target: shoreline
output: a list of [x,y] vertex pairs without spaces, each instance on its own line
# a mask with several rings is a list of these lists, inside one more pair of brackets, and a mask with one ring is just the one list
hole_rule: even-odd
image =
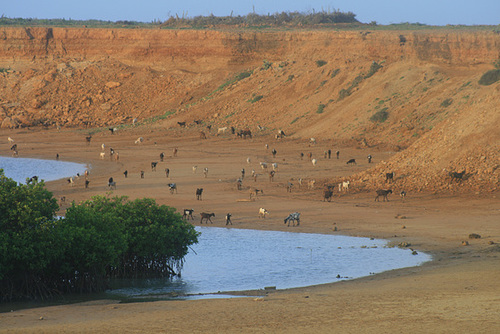
[[[235,298],[127,303],[97,301],[78,304],[30,309],[0,314],[1,332],[96,332],[119,332],[148,331],[231,333],[235,332],[304,333],[337,331],[342,333],[355,331],[379,333],[410,328],[418,332],[438,332],[465,331],[487,333],[500,331],[495,315],[500,314],[499,287],[495,283],[500,271],[499,258],[500,252],[500,205],[496,193],[488,194],[435,195],[426,193],[410,194],[404,202],[394,196],[387,202],[374,202],[372,193],[336,194],[331,203],[321,201],[321,185],[309,190],[305,185],[287,194],[285,185],[288,180],[296,184],[298,177],[320,180],[326,177],[344,177],[368,167],[361,164],[350,171],[336,161],[321,160],[316,168],[297,158],[297,140],[278,142],[261,138],[246,140],[216,138],[201,142],[191,137],[187,139],[167,137],[159,129],[151,128],[144,144],[139,147],[133,143],[139,134],[132,130],[113,135],[99,133],[95,135],[96,141],[86,147],[82,135],[73,130],[58,131],[1,131],[20,142],[20,157],[51,157],[57,151],[63,159],[83,160],[92,165],[90,189],[84,190],[81,183],[70,189],[65,179],[45,183],[56,198],[67,197],[61,211],[73,200],[78,202],[96,194],[107,194],[106,183],[110,175],[118,181],[113,196],[127,195],[131,199],[154,196],[158,203],[173,206],[179,211],[186,207],[194,207],[197,214],[209,210],[217,213],[214,226],[221,226],[223,214],[233,212],[234,228],[286,231],[368,237],[387,239],[390,243],[408,242],[415,250],[432,255],[432,260],[417,267],[396,269],[361,278],[306,287],[272,291],[254,298]],[[280,169],[273,183],[262,174],[256,183],[245,180],[243,185],[262,187],[266,191],[253,202],[248,200],[248,191],[236,191],[235,182],[241,168],[257,168],[259,161],[273,161],[263,146],[267,142],[278,147]],[[119,150],[120,161],[99,160],[100,142]],[[282,225],[282,216],[299,210],[304,218],[299,228]],[[166,161],[153,173],[148,166],[162,150],[167,153]],[[256,218],[258,207],[266,207],[271,215],[263,221]],[[201,184],[205,189],[203,201],[194,200],[194,189]],[[179,194],[169,194],[166,183],[172,181],[179,183]],[[363,149],[341,148],[350,155],[366,155]],[[388,158],[393,153],[380,151],[373,155],[379,160]],[[469,233],[479,233],[483,238],[475,240],[468,239]],[[162,171],[167,165],[172,172],[169,180]],[[208,178],[204,179],[202,174],[203,166],[209,166]],[[179,157],[173,157],[170,150],[179,146]],[[143,181],[137,176],[140,170],[146,170],[146,177]],[[126,180],[121,174],[125,168],[131,173]],[[245,160],[247,156],[252,156],[252,165],[248,166]],[[198,164],[198,174],[190,170],[193,164]],[[323,147],[313,148],[320,153]],[[470,245],[461,246],[467,239]]]

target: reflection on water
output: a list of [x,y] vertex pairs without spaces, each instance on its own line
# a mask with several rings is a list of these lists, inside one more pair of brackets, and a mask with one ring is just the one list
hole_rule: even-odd
[[210,227],[195,227],[201,234],[198,244],[193,246],[186,258],[181,278],[132,281],[122,281],[120,286],[116,285],[107,295],[129,297],[175,293],[184,294],[214,293],[224,291],[258,290],[270,286],[282,289],[334,282],[340,279],[351,279],[398,268],[416,266],[432,259],[429,255],[422,253],[414,256],[409,249],[390,248],[386,247],[386,241],[333,235],[312,234]]
[[87,166],[78,163],[63,161],[37,159],[0,157],[0,169],[4,169],[4,175],[20,183],[25,183],[26,179],[34,176],[38,176],[40,180],[50,181],[60,179],[66,177],[74,176],[78,173],[83,174]]

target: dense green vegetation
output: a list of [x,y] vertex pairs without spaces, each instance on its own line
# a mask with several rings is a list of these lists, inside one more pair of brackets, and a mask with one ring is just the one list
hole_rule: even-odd
[[488,71],[481,76],[478,83],[481,85],[490,85],[500,80],[500,69],[494,69]]
[[112,198],[97,196],[80,204],[73,203],[66,213],[66,218],[54,218],[59,206],[50,192],[46,190],[43,182],[32,181],[24,185],[7,178],[0,168],[0,301],[7,301],[17,299],[45,299],[62,293],[103,291],[107,288],[109,278],[169,277],[179,273],[189,246],[197,242],[198,233],[191,224],[185,222],[173,208],[158,204],[152,199],[139,199],[129,202],[125,196]]

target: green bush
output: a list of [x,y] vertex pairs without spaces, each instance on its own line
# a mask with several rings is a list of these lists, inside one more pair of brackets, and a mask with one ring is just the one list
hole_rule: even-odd
[[263,63],[263,65],[261,69],[264,70],[266,70],[272,67],[272,63],[266,60],[264,60]]
[[388,111],[387,113],[387,108],[383,108],[383,109],[377,112],[373,115],[370,118],[371,121],[381,123],[386,121],[389,115]]
[[373,61],[370,67],[369,71],[365,76],[364,78],[366,79],[374,75],[379,69],[383,67],[383,66],[374,61]]
[[263,97],[262,95],[258,95],[256,96],[251,99],[247,100],[247,102],[254,103],[262,99]]
[[108,286],[108,278],[113,277],[122,278],[145,277],[168,277],[179,273],[189,245],[197,242],[198,233],[191,224],[185,222],[175,209],[162,205],[157,205],[153,199],[139,199],[131,202],[124,197],[109,198],[97,196],[78,205],[74,203],[66,212],[65,218],[54,219],[58,206],[52,194],[45,189],[43,182],[32,182],[22,185],[6,177],[0,168],[0,301],[19,299],[48,298],[56,294],[67,293],[104,291]]
[[317,60],[316,63],[317,67],[321,67],[327,64],[327,62],[323,60]]
[[444,100],[443,100],[441,104],[440,105],[440,106],[445,108],[451,105],[453,101],[451,98],[449,98]]
[[487,72],[483,74],[478,83],[482,85],[490,85],[500,80],[500,69],[495,69],[493,70],[487,71]]
[[325,105],[323,104],[319,104],[316,112],[319,114],[323,113],[324,111]]

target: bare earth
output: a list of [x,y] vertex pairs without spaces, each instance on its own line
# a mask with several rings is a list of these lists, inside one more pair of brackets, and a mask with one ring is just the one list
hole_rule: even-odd
[[[346,147],[334,147],[329,142],[320,142],[315,146],[308,146],[307,142],[289,139],[278,142],[267,137],[242,140],[227,134],[217,137],[213,134],[201,141],[195,133],[187,133],[181,139],[160,128],[151,127],[124,131],[113,135],[106,131],[95,134],[90,145],[85,144],[85,132],[77,130],[1,130],[0,138],[13,137],[18,144],[20,157],[54,158],[58,152],[62,160],[90,163],[90,189],[84,189],[82,177],[73,188],[64,180],[49,182],[47,186],[57,198],[66,197],[62,210],[72,201],[80,202],[95,194],[108,194],[107,181],[112,175],[118,186],[110,195],[134,198],[151,197],[178,210],[193,208],[197,218],[201,212],[215,212],[214,226],[224,226],[224,216],[229,211],[233,216],[233,228],[263,229],[386,238],[392,243],[408,242],[416,250],[432,254],[435,260],[420,267],[396,270],[355,280],[282,291],[256,292],[245,298],[181,301],[164,301],[124,304],[113,301],[97,301],[70,305],[21,310],[0,314],[0,333],[52,333],[75,332],[138,333],[151,332],[186,333],[362,333],[410,332],[419,333],[500,333],[500,203],[495,192],[485,195],[465,194],[458,196],[437,195],[428,193],[409,193],[405,201],[400,200],[397,183],[391,186],[395,190],[389,202],[374,202],[375,193],[356,192],[356,183],[351,184],[350,193],[340,195],[336,189],[332,202],[322,202],[322,184],[333,177],[350,175],[367,169],[366,154],[373,154],[375,163],[388,158],[395,152],[370,151]],[[282,219],[292,211],[301,211],[301,227],[286,227]],[[259,166],[260,161],[279,164],[279,168],[273,183]],[[254,201],[249,201],[249,187],[262,188],[265,192]],[[319,161],[314,168],[307,158],[300,159],[299,152],[311,152]],[[323,152],[328,149],[341,151],[340,159],[324,159]],[[237,190],[236,181],[243,167],[246,172],[242,190]],[[159,162],[156,172],[151,171],[150,162],[159,161],[160,152],[165,152],[165,162]],[[265,219],[257,219],[259,207],[265,207],[271,214]],[[119,152],[119,161],[109,160],[109,146]],[[178,194],[170,194],[167,185],[170,181],[178,184]],[[203,201],[195,200],[195,188],[204,188]],[[0,155],[10,155],[7,140],[0,147]],[[100,160],[101,143],[106,143],[106,159]],[[357,158],[358,166],[348,166],[344,163],[350,158]],[[260,174],[255,183],[250,176],[252,168]],[[316,180],[316,189],[308,189],[307,180]],[[288,180],[294,184],[292,192],[287,194],[286,187]],[[470,233],[481,234],[481,239],[468,239]],[[133,144],[140,135],[145,139],[142,144]],[[279,152],[275,158],[270,154],[273,147]],[[169,167],[170,179],[166,178],[164,170]],[[177,158],[171,155],[176,146],[178,150]],[[209,170],[207,178],[202,174],[205,167]],[[140,178],[140,170],[145,171],[145,179]],[[129,173],[128,179],[122,175],[126,169]],[[298,178],[305,179],[300,188]]]

